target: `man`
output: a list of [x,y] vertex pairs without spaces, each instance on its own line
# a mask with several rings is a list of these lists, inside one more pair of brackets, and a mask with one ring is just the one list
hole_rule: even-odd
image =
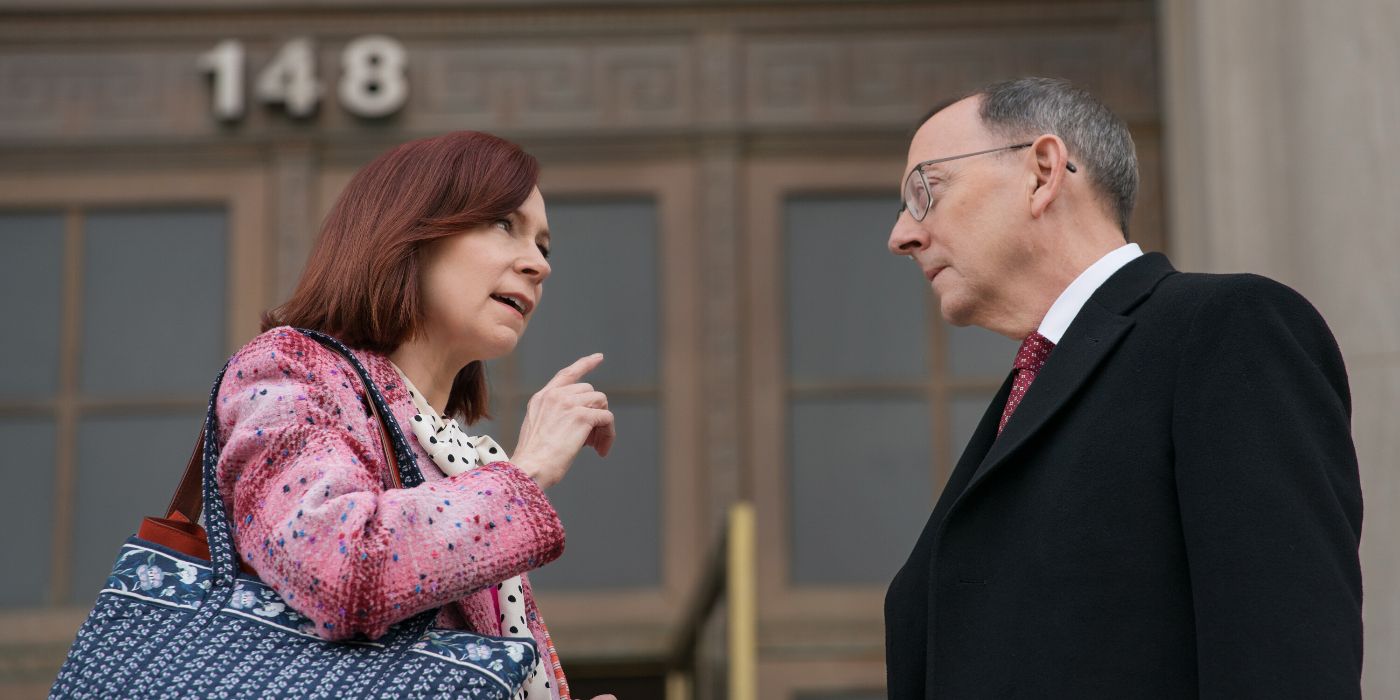
[[966,447],[909,558],[885,598],[890,698],[1358,697],[1362,651],[1359,543],[1362,507],[1357,463],[1350,435],[1350,391],[1338,347],[1318,313],[1292,289],[1259,276],[1179,274],[1161,254],[1145,255],[1125,238],[1137,186],[1136,156],[1127,127],[1095,98],[1063,81],[1029,78],[993,85],[930,116],[910,143],[901,212],[887,243],[892,254],[912,257],[930,282],[947,322],[983,327],[1023,342],[1015,366]]

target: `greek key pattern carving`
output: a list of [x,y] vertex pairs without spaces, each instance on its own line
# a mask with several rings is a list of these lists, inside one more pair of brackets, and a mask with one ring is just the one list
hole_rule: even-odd
[[205,123],[203,85],[195,71],[193,54],[170,52],[46,53],[0,54],[0,133],[9,138],[22,137],[52,138],[94,136],[123,136],[150,133],[181,136],[212,130]]
[[678,43],[673,45],[422,48],[416,52],[420,82],[406,112],[410,124],[428,129],[466,122],[473,128],[560,128],[577,129],[683,125],[692,121],[694,58],[688,45]]
[[1154,73],[1152,36],[1128,36],[1122,32],[1063,31],[1058,33],[1017,35],[966,32],[887,37],[820,37],[753,39],[745,47],[747,78],[745,86],[746,122],[757,125],[806,124],[834,126],[908,124],[932,107],[935,101],[956,96],[993,80],[1021,75],[1043,75],[1069,78],[1099,95],[1126,117],[1156,114],[1156,81],[1150,78]]

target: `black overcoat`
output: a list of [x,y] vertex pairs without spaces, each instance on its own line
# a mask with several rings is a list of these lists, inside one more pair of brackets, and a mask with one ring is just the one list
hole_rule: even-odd
[[890,698],[1357,698],[1362,651],[1359,545],[1362,513],[1358,468],[1350,431],[1350,394],[1341,354],[1323,319],[1295,291],[1260,276],[1178,273],[1160,254],[1148,254],[1120,269],[1091,296],[1053,352],[1000,437],[996,425],[1011,384],[1010,377],[983,416],[904,567],[888,589],[885,609]]

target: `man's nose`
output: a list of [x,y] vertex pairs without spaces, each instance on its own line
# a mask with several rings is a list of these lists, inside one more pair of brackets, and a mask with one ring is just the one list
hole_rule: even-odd
[[919,222],[915,221],[909,214],[907,210],[902,210],[893,226],[887,242],[888,250],[893,254],[899,256],[906,256],[921,250],[927,246],[927,233]]

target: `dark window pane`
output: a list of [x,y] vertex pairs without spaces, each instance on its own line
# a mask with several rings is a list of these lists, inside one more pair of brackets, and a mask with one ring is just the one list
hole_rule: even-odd
[[984,395],[969,396],[965,395],[954,398],[951,402],[951,445],[953,449],[954,461],[958,459],[971,438],[978,424],[989,407],[990,402],[994,395],[990,393]]
[[797,382],[829,380],[924,381],[927,375],[925,301],[931,293],[919,270],[906,259],[889,255],[884,243],[894,208],[889,197],[795,197],[786,201],[784,231],[788,323],[787,348],[791,378]]
[[945,326],[948,332],[949,370],[952,376],[960,378],[977,377],[1004,377],[1010,371],[1019,343],[1003,336],[976,326],[961,327]]
[[0,458],[5,485],[0,491],[0,532],[6,533],[6,558],[10,562],[0,587],[0,607],[37,606],[45,602],[45,593],[50,583],[54,500],[55,426],[51,418],[0,418],[0,442],[5,452]]
[[201,427],[203,411],[184,413],[88,417],[80,421],[78,441],[72,588],[68,597],[70,602],[82,605],[90,604],[106,579],[121,543],[137,530],[144,516],[163,516]]
[[[506,410],[510,403],[505,395],[508,384],[502,379],[503,373],[501,366],[502,359],[485,363],[488,393],[488,408],[491,414],[491,418],[482,419],[473,424],[459,426],[470,435],[485,435],[492,438],[509,451],[513,448],[519,427],[519,417],[511,415]],[[525,397],[521,401],[529,399]]]
[[560,369],[584,355],[602,351],[608,358],[586,379],[595,385],[650,386],[656,382],[658,361],[657,212],[652,200],[608,200],[586,202],[552,201],[547,212],[553,239],[550,262],[554,271],[544,286],[542,301],[518,350],[526,393],[534,392]]
[[464,432],[474,436],[478,435],[490,437],[504,448],[509,450],[519,426],[517,426],[508,431],[504,430],[499,420],[500,412],[496,411],[497,418],[480,420],[469,426],[460,426]]
[[607,459],[600,459],[589,447],[581,452],[563,481],[551,488],[548,495],[567,529],[566,551],[560,559],[531,575],[540,586],[560,590],[655,587],[660,584],[661,498],[659,432],[660,414],[652,402],[612,401],[619,437]]
[[798,400],[791,403],[792,541],[792,579],[799,584],[887,584],[903,562],[929,515],[931,504],[930,418],[926,401],[893,399],[877,400],[852,398],[839,400]]
[[6,340],[0,346],[0,397],[48,397],[56,393],[58,385],[62,302],[64,216],[57,213],[34,214],[2,213],[0,219],[0,314],[4,320]]
[[218,208],[156,211],[96,211],[88,215],[84,248],[84,291],[81,387],[86,394],[105,396],[199,395],[208,391],[212,379],[226,356],[225,330],[226,216]]

